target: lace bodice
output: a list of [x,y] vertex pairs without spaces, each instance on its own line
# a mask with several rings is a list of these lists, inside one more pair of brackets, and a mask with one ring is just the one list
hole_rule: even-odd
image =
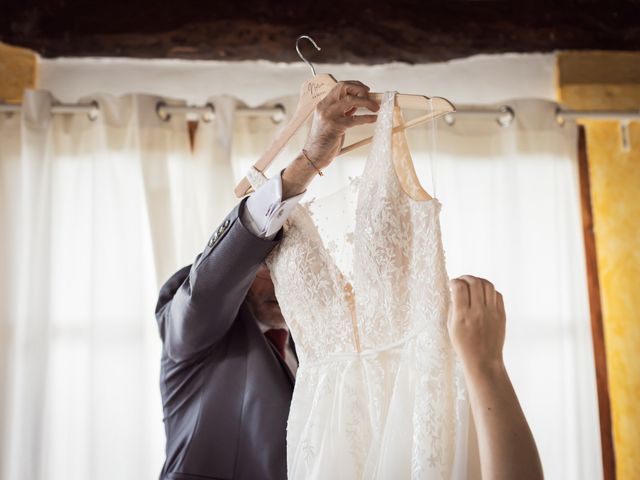
[[[447,280],[438,217],[441,206],[437,199],[416,201],[403,191],[391,159],[392,152],[411,158],[403,132],[392,135],[390,126],[402,122],[400,109],[394,106],[394,93],[389,91],[382,101],[370,154],[358,186],[355,226],[354,232],[345,232],[345,240],[353,242],[352,265],[348,274],[340,270],[334,257],[338,245],[325,245],[314,221],[309,202],[300,204],[285,223],[283,240],[267,259],[276,288],[276,294],[293,335],[301,361],[319,361],[327,356],[381,349],[425,329],[429,329],[434,339],[447,334],[441,322],[429,319],[441,319],[446,312],[448,297],[441,287]],[[248,176],[256,189],[267,180],[254,169]]]

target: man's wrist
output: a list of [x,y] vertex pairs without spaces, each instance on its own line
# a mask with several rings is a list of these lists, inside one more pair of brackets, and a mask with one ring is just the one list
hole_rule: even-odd
[[282,200],[286,199],[304,192],[309,184],[317,174],[317,170],[309,163],[301,152],[284,170],[281,175],[282,183]]
[[332,162],[335,157],[330,153],[321,153],[316,151],[313,146],[307,147],[306,145],[303,150],[306,152],[308,158],[307,162],[311,162],[313,167],[317,169],[319,168],[322,169],[328,167]]

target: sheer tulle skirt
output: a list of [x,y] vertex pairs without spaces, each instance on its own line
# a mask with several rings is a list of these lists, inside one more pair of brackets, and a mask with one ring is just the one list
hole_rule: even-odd
[[288,470],[290,479],[462,479],[479,477],[468,440],[471,419],[461,371],[451,351],[429,348],[429,337],[424,333],[395,348],[361,354],[347,354],[308,364],[302,360],[297,376],[288,425]]

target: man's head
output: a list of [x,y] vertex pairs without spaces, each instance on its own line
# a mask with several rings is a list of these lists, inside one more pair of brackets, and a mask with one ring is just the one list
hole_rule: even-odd
[[275,295],[274,286],[268,268],[263,261],[257,273],[256,277],[247,294],[246,299],[248,304],[256,319],[272,328],[287,328]]

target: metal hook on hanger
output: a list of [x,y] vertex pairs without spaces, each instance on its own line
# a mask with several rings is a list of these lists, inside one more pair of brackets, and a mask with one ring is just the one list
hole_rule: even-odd
[[315,69],[311,63],[304,57],[300,51],[299,47],[299,43],[301,39],[308,39],[319,52],[321,49],[311,37],[306,35],[302,35],[297,38],[296,43],[296,50],[301,59],[311,68],[312,73],[315,78],[316,74],[316,73]]

